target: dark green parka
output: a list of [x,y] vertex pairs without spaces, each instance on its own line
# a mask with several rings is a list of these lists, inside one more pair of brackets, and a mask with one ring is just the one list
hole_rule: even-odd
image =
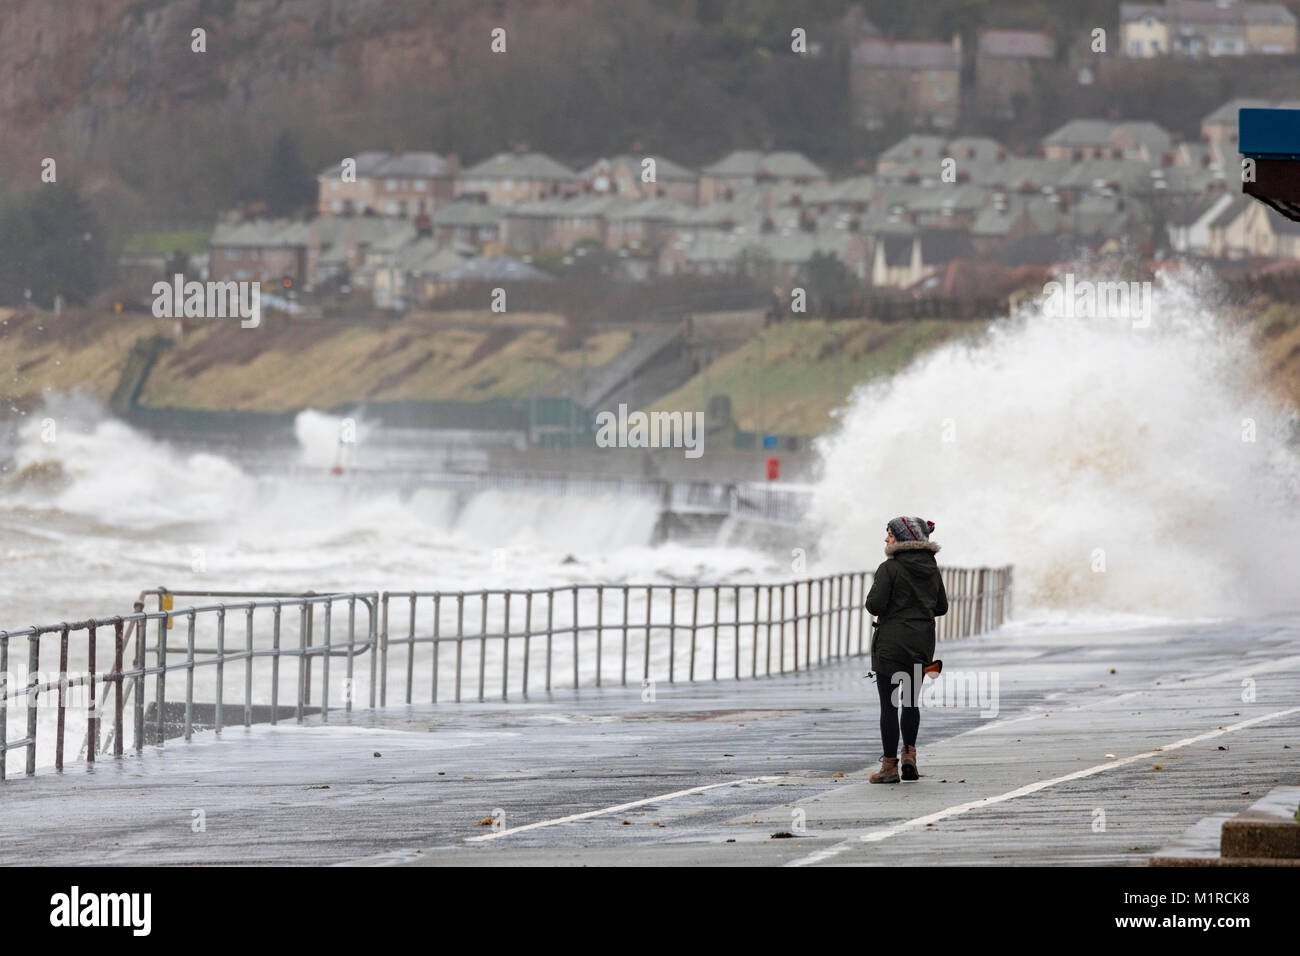
[[878,673],[891,673],[900,669],[911,671],[913,663],[928,664],[933,660],[935,645],[935,617],[946,614],[948,609],[946,590],[934,556],[940,545],[927,541],[904,541],[886,545],[887,558],[877,568],[865,605],[868,611],[878,618],[871,651],[872,669]]

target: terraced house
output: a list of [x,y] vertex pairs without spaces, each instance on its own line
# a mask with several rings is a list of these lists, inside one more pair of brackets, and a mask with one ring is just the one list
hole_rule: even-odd
[[491,204],[501,205],[519,202],[533,202],[552,197],[574,194],[578,187],[578,178],[574,171],[543,153],[517,151],[499,153],[462,171],[457,180],[455,190],[458,197],[477,197]]
[[1120,4],[1121,48],[1124,55],[1136,58],[1167,56],[1199,57],[1206,56],[1279,55],[1294,54],[1297,49],[1296,17],[1283,4],[1244,2],[1240,0],[1167,0],[1164,4]]
[[344,161],[334,164],[318,174],[318,215],[325,216],[375,215],[408,218],[430,213],[453,197],[455,177],[459,169],[459,160],[455,155],[445,156],[431,152],[407,152],[394,154],[368,150],[355,156],[355,179],[344,177]]

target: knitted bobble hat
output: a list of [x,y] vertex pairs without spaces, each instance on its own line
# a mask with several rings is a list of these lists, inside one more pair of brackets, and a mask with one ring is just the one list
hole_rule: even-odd
[[898,542],[915,541],[928,541],[931,533],[935,527],[935,523],[918,517],[910,517],[900,516],[888,521],[887,528]]

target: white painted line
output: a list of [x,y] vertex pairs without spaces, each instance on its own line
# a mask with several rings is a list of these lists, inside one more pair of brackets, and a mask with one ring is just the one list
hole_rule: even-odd
[[1105,697],[1085,703],[1058,708],[1048,706],[1020,716],[990,721],[945,739],[950,740],[1019,722],[1044,718],[1053,713],[1068,713],[1111,704],[1130,698],[1171,689],[1202,687],[1235,680],[1261,672],[1289,669],[1300,664],[1300,654],[1263,662],[1210,676],[1166,679],[1159,685]]
[[467,839],[466,843],[487,841],[522,832],[576,821],[617,812],[693,794],[744,783],[766,783],[791,780],[790,776],[760,776],[695,787],[619,805],[501,830]]
[[1154,757],[1260,723],[1300,712],[1300,705],[1257,717],[1169,744],[1157,749],[1114,760],[1052,779],[1038,782],[999,795],[961,804],[930,814],[866,833],[789,862],[786,866],[801,866],[819,863],[832,858],[860,844],[879,842],[902,832],[965,813],[972,810],[1024,796],[1052,786],[1082,778]]

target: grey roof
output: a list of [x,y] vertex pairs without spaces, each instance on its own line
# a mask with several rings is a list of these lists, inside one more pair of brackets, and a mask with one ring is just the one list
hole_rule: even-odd
[[310,231],[307,223],[263,220],[244,222],[218,222],[209,241],[209,247],[288,248],[309,245]]
[[1040,31],[987,29],[980,31],[978,38],[978,55],[990,57],[1037,58],[1051,58],[1054,54],[1054,43],[1050,35]]
[[878,158],[877,165],[884,163],[911,163],[929,161],[937,161],[945,155],[944,151],[945,139],[939,136],[920,134],[911,134],[883,151]]
[[512,207],[504,213],[507,218],[602,218],[612,210],[634,204],[636,200],[630,200],[624,197],[602,194],[587,194],[573,197],[559,197],[521,203]]
[[1126,190],[1140,189],[1148,185],[1153,164],[1142,160],[1130,159],[1090,159],[1074,163],[1060,176],[1054,185],[1062,188],[1089,189],[1100,185],[1111,186]]
[[[356,172],[358,176],[370,175],[374,169],[388,158],[389,153],[381,151],[367,151],[358,154],[352,158],[356,160]],[[318,178],[336,177],[341,175],[343,159],[318,173]]]
[[498,256],[494,257],[475,257],[438,274],[441,279],[452,281],[552,281],[553,276],[509,256]]
[[1108,121],[1095,119],[1075,119],[1069,121],[1042,139],[1043,145],[1082,146],[1091,146],[1110,145],[1114,124]]
[[438,205],[431,214],[431,219],[434,225],[445,226],[473,226],[497,224],[501,222],[505,212],[501,207],[486,203],[462,200]]
[[656,197],[643,200],[609,210],[606,218],[611,221],[622,220],[639,220],[677,222],[694,208],[669,199]]
[[857,40],[852,46],[851,61],[854,65],[874,69],[936,70],[960,70],[960,54],[948,43],[924,41],[892,41],[871,37]]
[[970,182],[976,185],[995,186],[1014,191],[1024,188],[1039,189],[1045,185],[1054,185],[1060,182],[1073,164],[1069,159],[1048,159],[1041,157],[1009,156],[1003,161],[991,163],[969,162],[959,167],[970,174]]
[[969,231],[971,236],[986,236],[993,237],[1006,235],[1015,223],[1025,215],[1028,201],[1025,197],[1012,194],[1007,196],[1001,205],[992,204],[980,210]]
[[775,262],[795,265],[807,262],[816,252],[828,253],[843,257],[853,238],[848,232],[822,233],[793,232],[788,235],[772,232],[753,234],[699,234],[684,243],[684,257],[687,262],[729,262],[747,252],[757,252],[770,258]]
[[1222,228],[1227,226],[1242,214],[1254,200],[1250,197],[1242,195],[1234,198],[1209,224],[1210,228]]
[[1236,126],[1238,122],[1238,111],[1243,108],[1300,109],[1300,100],[1272,100],[1248,97],[1231,99],[1203,118],[1202,125],[1221,125]]
[[1283,25],[1296,22],[1294,16],[1282,4],[1245,2],[1224,5],[1211,0],[1170,0],[1163,6],[1152,4],[1120,4],[1121,23],[1150,16],[1165,23],[1192,25],[1197,24],[1268,24]]
[[576,179],[575,173],[567,167],[542,153],[525,153],[501,152],[461,172],[462,178],[488,178],[528,180],[541,180],[571,182]]
[[1006,151],[1002,144],[996,140],[989,137],[971,136],[965,136],[953,139],[947,143],[947,155],[959,160],[959,167],[968,161],[987,162],[997,161],[999,156],[1006,156]]
[[1191,226],[1206,214],[1221,198],[1221,194],[1190,198],[1173,209],[1168,218],[1169,225],[1177,226]]
[[451,175],[451,165],[444,156],[431,152],[408,152],[391,155],[381,162],[370,172],[375,178],[444,178]]
[[690,169],[658,155],[650,154],[644,155],[622,154],[615,156],[598,159],[580,172],[580,176],[585,179],[593,178],[601,173],[604,168],[613,168],[622,162],[639,179],[643,161],[648,158],[655,160],[656,181],[673,182],[695,182],[700,174]]
[[1156,123],[1148,121],[1126,121],[1115,124],[1111,136],[1112,143],[1121,146],[1132,143],[1140,145],[1155,153],[1161,153],[1170,149],[1173,141],[1172,135]]
[[792,151],[765,152],[750,150],[736,150],[714,163],[704,168],[703,174],[715,177],[750,178],[762,175],[784,178],[808,178],[821,179],[826,177],[825,172],[801,153]]
[[1116,123],[1095,119],[1075,119],[1064,124],[1042,140],[1043,145],[1056,145],[1070,147],[1087,147],[1107,146],[1117,148],[1135,144],[1146,147],[1151,152],[1159,153],[1171,149],[1172,135],[1157,124],[1149,121],[1129,121]]

